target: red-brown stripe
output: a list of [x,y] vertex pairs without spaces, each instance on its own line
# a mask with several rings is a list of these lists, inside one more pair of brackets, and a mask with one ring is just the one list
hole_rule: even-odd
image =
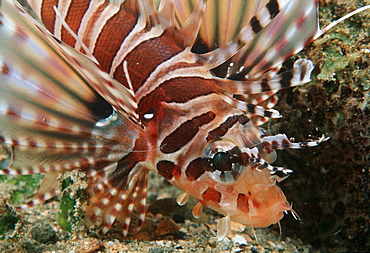
[[21,117],[21,111],[18,110],[18,109],[11,106],[10,105],[7,109],[6,114],[9,116],[14,116],[12,117],[13,121],[15,119],[20,119]]
[[[88,1],[72,1],[71,5],[69,7],[65,20],[69,27],[73,30],[76,35],[77,33],[83,17],[87,10],[89,6],[90,2]],[[71,46],[74,47],[75,43],[75,40],[69,32],[63,27],[62,29],[61,36],[62,41]]]
[[41,19],[42,21],[45,25],[48,30],[53,33],[54,31],[55,20],[56,18],[55,12],[53,8],[55,5],[57,8],[58,4],[58,0],[49,0],[45,1],[42,1],[41,11],[42,9],[41,15]]
[[92,45],[90,45],[91,41],[90,42],[91,37],[88,35],[92,34],[94,26],[94,25],[96,22],[96,21],[100,16],[103,11],[109,4],[108,2],[105,2],[99,6],[92,15],[88,22],[87,27],[83,41],[83,43],[88,47]]
[[207,159],[201,158],[196,158],[196,159],[190,162],[185,171],[185,173],[187,177],[190,181],[193,181],[199,178],[205,171],[209,171],[210,169],[209,162]]
[[211,188],[208,188],[202,195],[203,199],[209,202],[214,202],[214,204],[218,204],[220,202],[221,198],[221,193],[218,191]]
[[184,78],[176,78],[165,82],[153,91],[144,97],[140,100],[139,105],[140,110],[139,113],[141,117],[149,111],[156,111],[155,109],[160,107],[162,102],[172,103],[170,102],[179,103],[185,103],[195,98],[218,92],[218,87],[215,86],[213,81],[201,78],[195,77],[188,77]]
[[[135,73],[131,76],[131,80],[133,85],[134,91],[137,91],[143,83],[147,80],[150,75],[157,67],[159,65],[172,57],[181,51],[172,40],[173,38],[165,32],[159,37],[144,41],[133,50],[129,53],[125,59],[128,63],[128,68],[130,73]],[[124,81],[125,77],[122,67],[120,67],[115,70],[113,77],[119,81]]]
[[8,75],[10,71],[10,70],[7,64],[3,63],[1,67],[1,73],[4,75]]
[[[107,22],[101,31],[97,40],[94,50],[93,54],[100,64],[103,70],[109,73],[114,58],[121,45],[125,39],[137,22],[137,18],[133,14],[125,12],[122,10],[110,18]],[[116,80],[120,81],[125,78],[123,74],[123,76]],[[122,69],[122,65],[121,67],[118,69]]]
[[171,178],[176,177],[180,176],[181,172],[181,168],[170,161],[159,161],[156,166],[159,173],[159,174],[163,176],[168,180],[173,179]]
[[216,114],[212,112],[208,112],[193,118],[183,123],[163,140],[160,146],[161,151],[166,154],[175,152],[181,149],[185,145],[193,139],[198,132],[200,127],[212,121],[216,116]]
[[244,115],[236,115],[230,117],[218,127],[211,131],[209,133],[207,137],[207,141],[216,139],[221,137],[225,135],[229,129],[233,126],[238,122],[243,125],[244,125],[250,120]]

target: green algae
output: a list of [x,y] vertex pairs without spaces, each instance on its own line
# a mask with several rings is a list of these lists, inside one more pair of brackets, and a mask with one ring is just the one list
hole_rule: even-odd
[[5,183],[9,186],[8,187],[12,189],[9,193],[10,195],[10,202],[15,205],[23,203],[32,196],[34,195],[39,186],[39,184],[41,180],[44,176],[44,174],[33,174],[31,175],[10,176],[4,175],[0,175],[0,182]]
[[[328,81],[332,81],[336,80],[336,76],[339,70],[345,69],[348,65],[350,63],[350,59],[346,57],[340,52],[336,46],[330,46],[332,47],[327,47],[326,50],[327,55],[330,55],[327,59],[323,66],[321,70],[321,72],[317,77],[320,79]],[[326,90],[331,94],[332,90]]]
[[0,143],[0,170],[4,169],[9,167],[12,161],[12,153],[11,148],[10,146],[3,143]]
[[85,190],[87,186],[86,183],[81,182],[81,175],[78,171],[74,171],[64,176],[61,180],[61,184],[62,196],[60,201],[60,205],[58,215],[58,223],[61,228],[65,231],[72,233],[78,233],[84,231],[84,211],[82,205],[85,202],[86,198]]
[[[73,213],[74,207],[76,203],[76,199],[72,198],[70,194],[66,192],[65,192],[62,197],[60,201],[60,211],[58,214],[58,223],[61,228],[65,231],[70,232],[72,232],[72,225],[71,221],[72,221],[74,217]],[[62,181],[62,190],[66,190],[69,186],[73,184],[73,181],[69,178],[67,178]]]
[[[38,187],[41,180],[44,176],[44,174],[33,174],[31,175],[22,175],[16,176],[4,175],[0,175],[0,183],[5,184],[7,189],[6,198],[10,198],[11,203],[16,205],[22,203],[32,196],[33,196]],[[0,143],[0,170],[6,169],[11,165],[12,161],[12,150],[9,145],[3,144],[5,143]]]

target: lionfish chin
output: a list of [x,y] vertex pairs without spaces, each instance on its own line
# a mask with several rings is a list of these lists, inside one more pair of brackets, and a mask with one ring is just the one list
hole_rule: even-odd
[[[277,102],[275,95],[277,91],[309,82],[313,64],[307,59],[297,59],[292,69],[280,70],[283,62],[313,41],[342,19],[321,30],[318,25],[318,0],[241,0],[237,1],[197,0],[161,0],[158,6],[150,0],[69,0],[30,0],[24,6],[14,0],[0,0],[0,140],[10,155],[2,161],[1,174],[16,175],[63,172],[81,169],[87,174],[89,201],[85,214],[92,221],[101,220],[102,234],[106,233],[117,220],[122,226],[122,237],[127,235],[131,215],[134,210],[139,214],[139,228],[143,223],[146,210],[147,178],[149,170],[159,173],[174,185],[186,192],[177,199],[180,204],[184,204],[189,194],[199,201],[192,211],[198,217],[204,204],[226,216],[219,221],[217,239],[222,240],[228,232],[231,220],[253,227],[265,227],[278,222],[287,211],[294,211],[276,182],[285,179],[276,175],[277,170],[288,175],[291,170],[270,166],[276,158],[275,150],[315,146],[326,139],[295,143],[282,134],[272,135],[258,127],[270,118],[280,118],[280,113],[272,108]],[[37,204],[57,194],[55,187],[45,192],[39,192],[35,199],[20,207],[24,208]],[[352,15],[370,6],[355,11]]]

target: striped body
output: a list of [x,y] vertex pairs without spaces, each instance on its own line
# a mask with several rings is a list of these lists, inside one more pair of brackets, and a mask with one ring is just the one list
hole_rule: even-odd
[[[139,227],[144,219],[148,169],[155,171],[186,192],[177,199],[180,204],[186,203],[188,193],[200,202],[193,210],[194,216],[200,216],[201,204],[211,207],[226,216],[219,223],[218,240],[225,236],[232,220],[254,227],[265,227],[277,222],[292,208],[275,182],[282,179],[273,174],[280,169],[286,174],[290,171],[268,165],[275,160],[275,150],[318,145],[324,138],[314,142],[291,143],[285,135],[270,136],[257,126],[272,118],[280,117],[279,113],[271,108],[276,102],[274,95],[279,89],[307,83],[313,66],[309,60],[301,59],[295,63],[293,69],[277,74],[283,61],[300,50],[324,31],[317,28],[316,11],[317,1],[237,1],[233,4],[197,0],[181,1],[162,0],[158,11],[149,0],[128,0],[113,4],[103,0],[91,1],[30,0],[29,4],[46,28],[34,21],[18,7],[6,0],[1,10],[0,28],[7,38],[0,40],[4,49],[0,51],[1,81],[19,88],[20,92],[5,88],[0,93],[5,102],[1,105],[4,124],[0,126],[2,142],[8,144],[13,156],[9,168],[2,170],[3,174],[49,173],[77,169],[85,171],[88,176],[90,204],[86,211],[90,221],[102,217],[102,232],[106,233],[116,220],[122,224],[123,236],[127,235],[131,214],[135,208],[140,215]],[[245,19],[224,17],[226,11],[240,9],[241,4],[248,12]],[[239,22],[239,28],[228,26],[229,30],[217,30],[216,15],[225,18],[228,23]],[[38,201],[27,204],[32,206],[57,192],[53,191],[39,195]],[[5,97],[10,94],[20,101],[18,106]],[[46,67],[28,72],[29,65]],[[212,5],[219,5],[219,13],[212,14]],[[32,93],[28,90],[28,83],[38,88]],[[35,93],[46,100],[32,99]],[[32,150],[36,152],[34,158],[26,154]],[[29,81],[25,84],[19,81],[19,76]],[[13,44],[24,41],[19,48]]]

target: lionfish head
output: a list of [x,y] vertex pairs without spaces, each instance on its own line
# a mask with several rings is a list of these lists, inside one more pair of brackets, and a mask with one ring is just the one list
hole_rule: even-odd
[[[281,168],[275,168],[270,165],[276,158],[275,149],[284,146],[294,146],[284,135],[268,136],[267,132],[257,127],[245,115],[237,115],[229,118],[222,124],[208,133],[206,140],[203,144],[198,143],[191,148],[194,157],[182,168],[171,167],[163,162],[157,165],[158,171],[174,185],[187,192],[178,197],[178,204],[185,204],[188,194],[192,196],[200,202],[192,209],[195,217],[201,216],[202,204],[225,215],[218,224],[218,238],[222,239],[229,230],[230,220],[254,227],[266,227],[279,221],[286,211],[292,211],[291,205],[287,201],[286,197],[275,182],[283,179],[274,174]],[[179,155],[177,164],[181,164],[184,156],[189,156],[188,150],[186,154]]]

